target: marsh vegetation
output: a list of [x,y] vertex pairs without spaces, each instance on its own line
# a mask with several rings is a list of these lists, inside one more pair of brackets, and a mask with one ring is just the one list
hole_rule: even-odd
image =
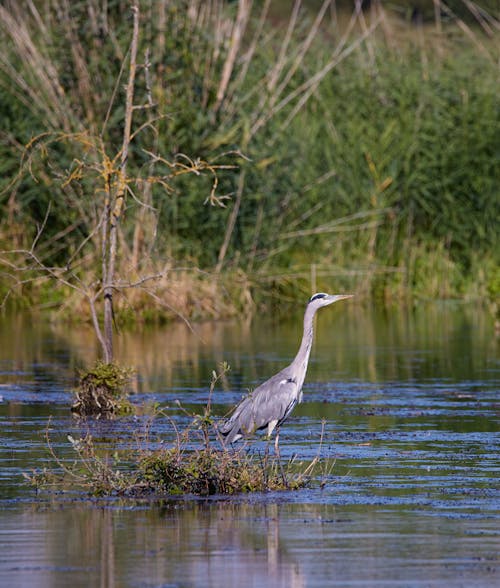
[[101,6],[57,0],[51,3],[6,1],[0,8],[0,86],[3,126],[0,147],[2,173],[0,250],[2,301],[49,310],[65,320],[91,319],[102,339],[103,358],[112,360],[112,313],[122,324],[182,318],[215,318],[272,307],[278,293],[281,301],[306,296],[313,290],[355,291],[361,296],[390,300],[460,298],[494,300],[499,292],[498,247],[500,110],[498,84],[499,23],[495,3],[441,2],[415,3],[415,14],[383,1],[345,3],[326,0],[314,9],[306,2],[296,2],[287,10],[269,2],[109,2]]
[[[120,448],[119,442],[95,438],[90,432],[78,438],[68,435],[66,444],[70,444],[74,452],[73,460],[64,460],[56,453],[51,437],[51,425],[49,421],[45,436],[49,457],[45,468],[24,473],[25,480],[40,492],[49,492],[134,498],[156,498],[182,494],[203,496],[298,489],[312,483],[322,483],[320,474],[329,467],[329,460],[319,464],[323,432],[319,440],[317,456],[305,464],[295,455],[283,464],[278,455],[270,453],[269,439],[264,452],[255,452],[243,441],[237,446],[225,444],[219,432],[217,418],[212,414],[211,405],[216,383],[230,371],[228,364],[222,364],[218,372],[213,371],[206,405],[201,413],[189,412],[178,402],[177,406],[187,419],[187,424],[180,428],[168,414],[169,407],[131,405],[123,392],[124,381],[129,375],[113,364],[98,364],[86,374],[76,394],[78,399],[72,409],[80,417],[94,416],[108,418],[117,418],[134,412],[149,415],[143,430],[134,426],[134,444],[126,449]],[[155,419],[161,416],[167,418],[175,434],[171,443],[152,438],[151,432],[155,426]]]

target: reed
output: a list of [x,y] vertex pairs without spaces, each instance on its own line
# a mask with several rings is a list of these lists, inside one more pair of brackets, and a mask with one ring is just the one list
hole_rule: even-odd
[[[311,263],[320,268],[318,288],[345,287],[382,298],[496,295],[498,255],[498,140],[500,126],[495,58],[499,43],[499,14],[478,9],[476,3],[458,2],[452,11],[441,2],[433,2],[422,12],[420,25],[380,0],[364,11],[360,1],[349,14],[325,0],[314,13],[298,0],[278,23],[268,2],[209,3],[193,0],[183,4],[163,1],[140,3],[133,127],[126,159],[127,201],[116,237],[121,251],[115,263],[125,286],[138,283],[139,275],[162,275],[150,303],[143,303],[144,290],[125,287],[116,303],[124,312],[154,308],[164,317],[159,300],[185,316],[195,316],[201,300],[209,300],[200,314],[218,316],[217,304],[231,314],[247,301],[275,293],[295,297],[310,288]],[[127,94],[121,90],[129,69],[130,26],[122,16],[131,4],[121,0],[105,8],[56,0],[52,3],[6,2],[0,8],[0,89],[6,124],[0,144],[3,190],[0,202],[4,220],[0,225],[3,272],[0,285],[1,295],[41,301],[41,283],[33,257],[28,265],[34,273],[19,275],[6,251],[29,251],[34,240],[46,267],[66,267],[70,259],[95,283],[100,279],[101,251],[96,230],[101,218],[95,195],[105,189],[106,168],[118,179],[127,110]],[[182,291],[190,285],[203,290],[203,295]],[[15,166],[24,153],[23,175]],[[439,273],[439,285],[431,278],[434,270]]]

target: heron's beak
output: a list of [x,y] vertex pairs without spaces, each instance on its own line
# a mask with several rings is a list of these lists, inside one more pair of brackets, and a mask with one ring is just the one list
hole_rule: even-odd
[[354,295],[331,295],[329,302],[331,303],[344,299],[348,299],[354,297]]

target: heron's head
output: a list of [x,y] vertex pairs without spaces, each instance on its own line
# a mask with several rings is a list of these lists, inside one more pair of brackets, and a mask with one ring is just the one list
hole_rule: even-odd
[[354,295],[332,295],[324,293],[316,293],[309,299],[308,303],[308,307],[312,307],[316,309],[325,306],[329,305],[340,300],[345,299],[352,298]]

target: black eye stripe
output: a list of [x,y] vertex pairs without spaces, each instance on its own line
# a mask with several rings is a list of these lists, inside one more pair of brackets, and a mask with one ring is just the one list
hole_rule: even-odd
[[311,302],[318,299],[322,299],[326,297],[328,295],[324,293],[319,293],[314,295],[310,298],[309,302]]

